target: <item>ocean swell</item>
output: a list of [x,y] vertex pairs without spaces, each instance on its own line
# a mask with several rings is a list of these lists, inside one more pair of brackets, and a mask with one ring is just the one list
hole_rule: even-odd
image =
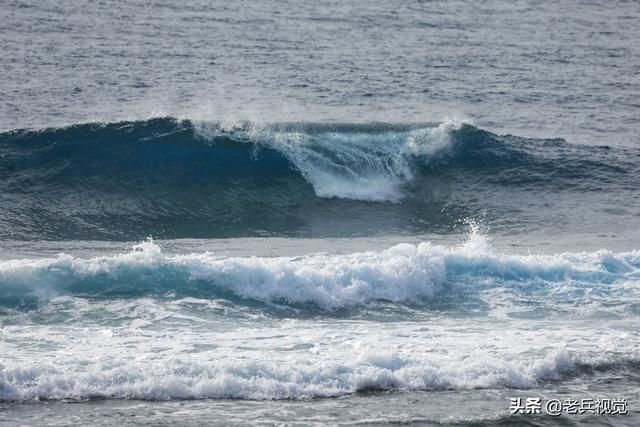
[[[450,121],[439,124],[329,124],[307,123],[271,124],[232,124],[192,122],[167,118],[136,122],[80,124],[68,127],[35,131],[19,130],[0,134],[0,238],[20,240],[128,240],[152,235],[161,238],[198,237],[228,237],[266,235],[305,236],[369,235],[380,232],[445,232],[460,219],[490,213],[492,222],[504,222],[521,211],[524,203],[539,211],[549,205],[546,195],[564,192],[561,202],[580,197],[579,204],[603,202],[603,210],[613,204],[635,210],[634,199],[624,194],[638,186],[638,153],[628,149],[572,145],[560,140],[529,139],[507,135],[497,135],[465,123]],[[605,191],[609,198],[619,194],[620,200],[609,201],[600,196],[585,202],[584,197]],[[544,209],[544,215],[553,215],[554,209]]]

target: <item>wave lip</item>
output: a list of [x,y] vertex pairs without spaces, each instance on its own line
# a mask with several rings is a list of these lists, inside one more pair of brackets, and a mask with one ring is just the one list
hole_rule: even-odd
[[379,125],[363,126],[351,125],[317,126],[305,127],[292,125],[288,127],[253,126],[248,128],[226,130],[218,125],[212,127],[202,123],[196,126],[196,133],[209,141],[224,135],[237,140],[249,140],[261,147],[268,147],[284,155],[312,186],[317,196],[328,198],[332,197],[368,201],[386,201],[397,202],[403,198],[402,186],[413,180],[412,158],[432,156],[452,144],[451,133],[462,128],[463,122],[448,120],[436,126],[401,126]]

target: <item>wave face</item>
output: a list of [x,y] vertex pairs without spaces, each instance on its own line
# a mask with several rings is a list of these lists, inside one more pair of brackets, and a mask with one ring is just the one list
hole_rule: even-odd
[[[597,214],[581,222],[597,221],[612,204],[628,210],[637,208],[636,198],[624,196],[640,185],[638,154],[630,149],[571,145],[561,140],[538,140],[499,135],[462,123],[392,125],[388,124],[323,124],[303,123],[260,125],[247,123],[230,125],[180,121],[168,118],[136,122],[82,125],[37,131],[21,130],[0,134],[0,237],[18,239],[79,239],[130,240],[151,235],[164,238],[273,235],[312,236],[362,235],[376,233],[437,231],[449,230],[460,218],[486,216],[496,229],[513,226],[512,217],[520,215],[519,225],[564,221],[576,204],[590,203]],[[535,216],[521,210],[524,204],[540,211]],[[553,195],[563,194],[560,202]]]

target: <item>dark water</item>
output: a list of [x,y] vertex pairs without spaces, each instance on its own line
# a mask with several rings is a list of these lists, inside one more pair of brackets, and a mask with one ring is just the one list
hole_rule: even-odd
[[[175,1],[101,3],[8,1],[0,6],[0,260],[0,424],[261,424],[574,425],[637,425],[639,417],[640,283],[640,7],[637,2],[399,2],[190,2],[187,6]],[[627,399],[629,415],[510,416],[509,397]]]

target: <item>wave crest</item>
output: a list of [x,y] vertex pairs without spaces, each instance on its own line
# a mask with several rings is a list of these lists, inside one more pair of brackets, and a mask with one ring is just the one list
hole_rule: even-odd
[[452,144],[451,133],[461,128],[464,122],[449,120],[438,125],[417,127],[385,126],[320,126],[309,128],[257,126],[236,129],[227,125],[209,125],[202,123],[196,125],[196,134],[210,141],[214,141],[221,136],[227,136],[235,140],[253,142],[257,149],[267,147],[284,155],[308,182],[312,185],[317,196],[329,198],[333,197],[369,201],[388,201],[397,202],[403,197],[402,186],[413,180],[412,158],[432,156]]
[[63,254],[51,259],[0,261],[0,286],[4,303],[11,305],[29,298],[48,299],[60,294],[87,296],[134,296],[171,293],[179,296],[230,297],[265,303],[283,303],[296,306],[310,305],[325,310],[333,310],[381,301],[422,306],[439,297],[462,303],[471,295],[476,298],[484,291],[491,289],[503,292],[505,297],[521,303],[536,303],[543,297],[565,309],[569,306],[597,303],[602,298],[615,296],[620,305],[630,304],[638,291],[628,283],[637,283],[640,272],[640,254],[636,251],[616,254],[608,251],[546,255],[510,255],[495,253],[482,235],[472,234],[466,243],[457,247],[445,247],[426,243],[397,245],[381,252],[363,252],[346,255],[317,254],[292,258],[282,257],[228,257],[207,253],[180,255],[164,254],[158,245],[150,241],[136,245],[129,253],[85,259]]

